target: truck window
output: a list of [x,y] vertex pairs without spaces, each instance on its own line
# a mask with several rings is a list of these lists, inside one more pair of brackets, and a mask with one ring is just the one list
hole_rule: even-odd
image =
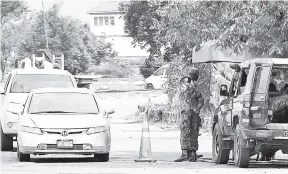
[[267,67],[262,66],[264,67],[257,67],[256,69],[254,88],[254,92],[257,93],[266,93],[267,91],[267,89],[269,81],[270,67],[266,66]]

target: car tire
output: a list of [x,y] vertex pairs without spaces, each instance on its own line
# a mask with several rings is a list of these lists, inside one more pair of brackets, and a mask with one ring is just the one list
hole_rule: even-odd
[[24,154],[19,151],[19,147],[17,143],[17,156],[20,162],[26,162],[30,161],[30,154]]
[[1,151],[12,151],[13,149],[13,137],[11,137],[8,135],[4,134],[3,129],[2,131],[2,126],[0,126],[1,132],[1,144],[0,142],[1,147]]
[[149,83],[147,86],[147,89],[151,90],[155,89],[154,88],[153,84]]
[[240,168],[247,168],[249,166],[250,156],[251,151],[250,148],[248,148],[242,147],[246,145],[246,140],[244,140],[241,134],[239,125],[237,125],[234,134],[234,148],[235,162],[235,166],[239,167]]
[[94,159],[96,159],[100,162],[108,162],[109,160],[109,153],[105,153],[107,154],[94,154]]
[[227,164],[229,160],[230,150],[231,149],[224,149],[224,143],[225,143],[223,139],[223,135],[220,129],[220,127],[218,123],[217,122],[213,131],[213,139],[212,150],[213,160],[215,163],[216,164]]

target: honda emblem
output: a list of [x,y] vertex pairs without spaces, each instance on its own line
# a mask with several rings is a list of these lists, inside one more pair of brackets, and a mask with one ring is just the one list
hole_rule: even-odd
[[61,135],[64,136],[68,136],[68,132],[66,131],[62,131]]

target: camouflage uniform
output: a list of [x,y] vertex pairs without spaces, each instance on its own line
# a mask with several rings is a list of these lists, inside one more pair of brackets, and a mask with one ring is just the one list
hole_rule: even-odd
[[[200,120],[199,113],[204,104],[204,100],[201,93],[196,90],[196,85],[193,81],[192,83],[184,83],[184,86],[181,86],[180,93],[181,110],[180,135],[180,141],[182,152],[182,156],[178,159],[174,161],[176,162],[180,162],[188,160],[193,162],[197,160],[196,157],[196,152],[198,149],[198,144],[199,126]],[[194,71],[194,73],[198,73],[198,71]],[[196,80],[198,79],[193,79]]]

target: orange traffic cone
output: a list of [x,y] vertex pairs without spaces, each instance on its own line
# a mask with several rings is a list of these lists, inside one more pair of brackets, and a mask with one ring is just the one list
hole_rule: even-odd
[[154,162],[157,160],[153,160],[152,157],[151,145],[150,138],[149,125],[148,118],[148,114],[147,110],[145,110],[143,120],[142,132],[141,139],[140,150],[139,155],[139,159],[133,160],[136,162]]

